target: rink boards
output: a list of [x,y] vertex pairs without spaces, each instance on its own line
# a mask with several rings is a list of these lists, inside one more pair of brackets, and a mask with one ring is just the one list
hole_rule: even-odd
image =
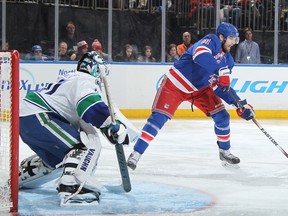
[[[288,105],[287,101],[288,83],[288,75],[287,73],[288,65],[236,65],[232,73],[231,86],[234,88],[241,98],[246,98],[253,106],[257,113],[257,118],[288,118]],[[131,118],[146,118],[151,113],[150,109],[157,89],[164,75],[172,65],[158,63],[154,64],[140,63],[113,63],[109,64],[110,72],[108,79],[112,98],[126,117]],[[29,63],[25,62],[20,64],[20,89],[21,97],[25,96],[27,92],[36,90],[56,81],[59,76],[76,72],[76,62],[66,62],[57,63],[53,62],[45,62]],[[190,104],[184,102],[176,113],[174,117],[185,118],[201,118],[206,116],[194,107],[194,112],[191,111]],[[232,118],[237,117],[233,107],[227,106]]]

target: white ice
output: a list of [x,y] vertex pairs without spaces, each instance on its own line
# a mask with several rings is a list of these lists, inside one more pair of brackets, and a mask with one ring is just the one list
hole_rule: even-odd
[[[231,120],[231,152],[241,159],[240,169],[234,169],[222,167],[218,155],[218,148],[216,144],[212,119],[173,119],[166,124],[155,139],[150,145],[141,159],[136,170],[129,172],[133,187],[129,197],[129,205],[141,208],[141,212],[129,213],[125,212],[125,206],[121,209],[123,204],[121,195],[103,192],[110,206],[120,206],[117,212],[100,212],[88,213],[78,212],[82,215],[102,215],[106,214],[121,215],[173,215],[220,216],[288,216],[288,159],[277,148],[259,129],[252,121],[238,120]],[[114,147],[105,140],[101,138],[103,146],[97,170],[98,179],[103,185],[118,181],[119,175]],[[172,206],[188,200],[190,191],[192,197],[194,192],[200,192],[212,199],[211,203],[196,211],[154,212],[149,211],[149,201],[152,205],[155,200],[161,200],[160,204],[164,203]],[[259,119],[261,126],[288,152],[288,120],[267,120]],[[20,155],[21,160],[33,153],[21,142]],[[166,195],[165,189],[170,190],[170,185],[179,188],[179,194],[174,194],[173,200]],[[141,119],[134,119],[130,121],[140,130],[147,120]],[[58,200],[56,190],[46,195],[57,204]],[[125,146],[126,158],[131,153],[133,146]],[[77,215],[77,210],[66,208],[68,215]],[[34,205],[45,209],[45,203],[36,201]],[[158,184],[160,192],[155,193],[151,192]],[[138,200],[137,192],[143,193],[142,200]],[[20,203],[20,216],[23,210],[24,203]],[[47,215],[52,215],[48,206]],[[31,215],[37,215],[37,212],[31,212]],[[99,206],[94,208],[101,208],[101,202]],[[67,214],[62,211],[61,215]],[[183,205],[179,210],[183,209]]]

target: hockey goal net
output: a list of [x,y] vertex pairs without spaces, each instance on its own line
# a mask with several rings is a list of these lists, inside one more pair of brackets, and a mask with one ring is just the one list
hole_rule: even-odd
[[17,212],[18,202],[18,176],[19,154],[19,55],[18,51],[0,51],[0,215],[6,212]]

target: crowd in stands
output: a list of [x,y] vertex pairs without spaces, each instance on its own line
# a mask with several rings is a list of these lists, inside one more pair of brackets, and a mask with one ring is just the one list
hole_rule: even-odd
[[[96,51],[105,61],[109,61],[109,55],[103,51],[102,46],[99,40],[97,39],[94,40],[90,48],[85,40],[80,39],[73,48],[68,49],[68,45],[66,41],[61,41],[59,44],[59,48],[58,53],[59,61],[78,61],[82,56],[85,53],[92,50]],[[235,58],[235,63],[250,64],[257,64],[261,63],[260,56],[260,50],[259,46],[257,42],[253,41],[253,32],[251,28],[246,28],[243,33],[245,38],[237,47]],[[112,57],[112,61],[119,62],[160,62],[153,55],[153,48],[148,45],[145,46],[142,53],[138,53],[138,50],[137,46],[129,44],[125,44],[122,50],[116,55]],[[191,41],[191,34],[188,32],[183,32],[183,43],[177,45],[173,43],[168,46],[165,58],[165,62],[173,62],[179,59],[182,54],[190,47],[193,45]],[[31,50],[31,53],[25,54],[25,60],[32,60],[41,61],[52,60],[48,56],[44,54],[40,45],[34,45]]]
[[[274,28],[275,2],[274,0],[219,0],[220,11],[216,11],[217,5],[217,0],[166,0],[166,10],[175,14],[178,19],[178,25],[193,27],[201,25],[201,29],[210,29],[216,27],[215,17],[219,16],[220,20],[232,23],[238,28],[244,29],[247,26],[253,26],[254,30],[261,31],[263,28],[272,30]],[[121,10],[130,10],[140,12],[158,13],[162,11],[162,0],[155,0],[151,1],[147,0],[113,0],[113,8],[117,8]],[[288,5],[287,0],[279,0],[279,10],[281,26],[280,28],[287,31],[288,27]],[[102,9],[108,7],[107,1],[96,0],[95,9],[101,8]],[[107,2],[105,3],[99,3],[101,2]]]
[[[263,30],[263,28],[272,30],[274,28],[275,2],[274,0],[219,0],[220,11],[216,11],[217,5],[217,0],[166,0],[166,11],[174,13],[178,20],[177,24],[190,27],[201,24],[201,29],[207,29],[216,28],[215,16],[219,16],[221,21],[229,22],[242,29],[248,26],[253,26],[254,30]],[[163,9],[162,0],[112,0],[113,9],[118,9],[123,11],[128,10],[134,11],[138,13],[140,12],[151,13],[161,13]],[[288,27],[288,5],[287,0],[279,0],[279,11],[281,26],[283,30],[287,31]],[[72,0],[65,3],[70,2],[68,5],[86,8],[103,9],[108,9],[108,1],[94,0],[94,5],[92,2],[85,6],[85,4],[75,4],[81,2]],[[53,4],[53,1],[51,0],[49,4]],[[44,0],[47,4],[49,0]],[[180,21],[184,18],[184,22]]]
[[[110,59],[107,53],[104,52],[100,41],[96,38],[89,47],[88,43],[85,40],[77,36],[76,26],[73,22],[69,21],[66,26],[66,30],[62,36],[59,43],[58,56],[58,61],[78,61],[84,53],[93,50],[103,57],[104,61],[109,61]],[[235,57],[235,63],[254,64],[261,63],[259,46],[253,39],[253,32],[251,28],[245,28],[243,35],[245,39],[238,45]],[[137,45],[131,44],[125,44],[118,54],[111,56],[111,60],[117,62],[159,62],[161,61],[154,56],[153,48],[149,45],[144,46],[143,51],[139,52]],[[183,42],[177,45],[173,43],[168,45],[166,52],[165,61],[168,62],[173,62],[179,59],[182,54],[193,45],[191,34],[187,31],[182,34],[182,40]],[[24,56],[23,60],[33,60],[40,61],[53,60],[53,57],[44,54],[41,45],[33,45],[30,52]]]
[[[219,3],[220,10],[217,11],[216,9],[218,5],[216,0],[189,0],[187,1],[180,1],[176,13],[180,14],[178,17],[178,25],[190,27],[196,27],[201,30],[206,29],[212,29],[216,27],[216,21],[215,17],[218,16],[220,21],[230,22],[238,28],[243,29],[248,26],[253,28],[255,32],[256,31],[274,31],[275,13],[275,0],[220,0]],[[287,0],[279,0],[279,29],[287,32],[288,21],[287,16],[288,18],[288,5]]]
[[[125,44],[122,49],[120,48],[118,53],[114,56],[110,56],[104,51],[100,40],[96,38],[91,44],[88,44],[85,39],[79,38],[76,26],[73,21],[68,21],[65,30],[59,37],[58,61],[78,61],[85,52],[93,50],[99,53],[105,61],[126,62],[161,62],[160,56],[155,56],[155,48],[148,44],[143,47],[139,47],[134,44]],[[177,2],[177,7],[188,8],[190,9],[188,17],[201,16],[206,26],[211,27],[213,26],[215,21],[212,22],[216,14],[215,0],[189,0],[186,5]],[[260,52],[258,44],[252,40],[252,29],[250,29],[244,33],[245,40],[237,46],[237,51],[235,54],[235,62],[248,64],[251,63],[260,63]],[[239,27],[242,14],[242,8],[253,0],[226,0],[220,0],[221,5],[219,13],[220,21],[232,22],[236,27]],[[182,43],[179,44],[175,43],[167,44],[167,47],[165,57],[165,62],[173,62],[179,59],[182,54],[190,47],[193,45],[191,34],[186,30],[182,35]],[[37,61],[53,60],[54,56],[43,53],[42,47],[38,44],[32,45],[31,52],[25,55],[21,55],[23,60],[39,60]],[[147,0],[127,0],[124,6],[133,9],[144,9],[149,6]],[[174,1],[169,0],[167,3],[167,7],[176,6]],[[261,0],[254,0],[254,3],[258,2]],[[161,6],[160,2],[157,6]]]
[[[183,42],[181,43],[180,30],[175,35],[172,30],[166,39],[168,41],[166,45],[165,62],[172,62],[176,60],[203,34],[209,32],[214,32],[216,21],[215,17],[219,16],[219,21],[226,21],[232,23],[238,28],[240,33],[244,32],[246,25],[253,28],[245,34],[241,38],[243,42],[235,46],[233,53],[236,63],[241,63],[245,64],[254,63],[260,63],[260,48],[265,52],[271,47],[266,40],[268,34],[264,35],[267,31],[263,31],[263,37],[260,38],[259,29],[243,20],[246,17],[253,14],[250,22],[256,22],[264,17],[273,27],[274,21],[267,14],[273,13],[274,10],[272,0],[220,0],[220,11],[216,11],[216,0],[190,0],[184,1],[166,0],[167,5],[167,9],[172,8],[177,14],[177,20],[172,20],[180,25],[178,18],[184,17],[191,20],[197,17],[198,24],[210,28],[209,30],[197,29],[188,25],[180,29],[183,33]],[[117,43],[113,43],[111,56],[108,56],[106,33],[97,34],[97,29],[90,32],[88,30],[84,33],[80,31],[86,28],[73,15],[73,20],[66,23],[63,19],[60,23],[63,32],[59,32],[58,51],[58,58],[55,60],[64,61],[77,61],[84,52],[94,50],[98,52],[106,61],[125,62],[162,62],[162,57],[159,43],[157,40],[149,42],[149,38],[138,43],[131,33],[131,39],[126,37],[128,33],[122,35],[120,31],[116,33],[113,37]],[[50,35],[45,38],[41,33],[38,37],[31,39],[26,39],[28,46],[21,42],[21,60],[41,61],[54,60],[55,55],[53,39]],[[113,0],[113,9],[116,5],[115,2],[119,2],[119,6],[131,9],[131,14],[135,15],[137,10],[141,11],[154,6],[161,7],[161,1],[135,0]],[[279,19],[283,20],[288,24],[287,11],[279,10]],[[250,42],[249,35],[253,35],[252,29],[255,31],[255,37],[260,42],[260,46],[254,41]],[[287,1],[280,0],[281,9],[287,7]],[[50,41],[50,45],[42,44],[42,40]],[[11,40],[11,45],[14,49],[16,39]],[[106,2],[103,6],[107,7],[108,1],[96,1],[99,2]],[[135,27],[135,34],[138,38],[138,29]],[[169,9],[166,16],[173,14]],[[283,62],[284,64],[287,58],[285,55]],[[173,22],[170,19],[167,26]],[[283,52],[283,46],[278,49]],[[261,58],[265,62],[265,55]],[[100,4],[95,4],[95,9]],[[193,32],[192,36],[188,31]],[[127,27],[127,32],[131,29]],[[86,38],[86,33],[90,34]],[[8,33],[7,37],[12,37]],[[139,13],[141,16],[145,13]],[[159,24],[157,28],[159,33]],[[149,13],[153,14],[150,9]],[[266,25],[263,21],[261,24]],[[188,11],[188,13],[183,12]]]

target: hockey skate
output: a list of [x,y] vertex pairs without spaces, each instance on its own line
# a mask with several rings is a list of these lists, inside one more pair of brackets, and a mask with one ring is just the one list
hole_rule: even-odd
[[100,197],[101,193],[99,192],[90,190],[85,188],[78,184],[72,185],[70,185],[60,184],[57,189],[60,200],[60,206],[65,206],[94,205],[98,205],[100,201]]
[[219,155],[220,159],[222,162],[222,166],[226,167],[239,168],[240,168],[238,164],[240,163],[240,159],[232,154],[229,150],[224,150],[219,148]]
[[137,164],[141,156],[141,154],[136,151],[133,151],[130,155],[127,161],[127,166],[131,168],[133,170],[135,170],[137,166]]

